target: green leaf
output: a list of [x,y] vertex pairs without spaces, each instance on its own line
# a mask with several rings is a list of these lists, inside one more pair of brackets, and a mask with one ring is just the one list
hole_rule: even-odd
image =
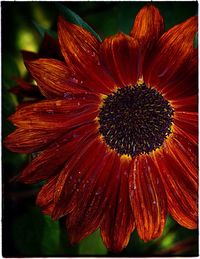
[[198,46],[198,32],[196,32],[194,38],[194,42],[193,45],[194,43],[194,48],[197,48]]
[[59,250],[60,234],[59,222],[57,221],[52,221],[50,217],[45,215],[44,216],[44,224],[42,236],[41,245],[42,254],[48,255],[52,255],[59,254]]
[[11,87],[16,85],[16,83],[13,79],[13,77],[19,77],[20,75],[19,70],[17,66],[17,63],[11,54],[7,53],[3,53],[2,60],[2,76],[3,74],[2,81],[3,87],[6,87],[7,89],[11,88]]
[[58,221],[52,221],[49,216],[44,216],[39,209],[35,208],[31,208],[24,214],[16,217],[13,228],[13,234],[15,242],[15,245],[19,252],[23,256],[42,256],[55,255],[59,253],[59,244],[60,230]]
[[14,245],[18,251],[20,256],[34,256],[41,255],[41,242],[43,230],[44,219],[39,210],[33,208],[28,211],[22,215],[15,217],[15,219],[13,227],[13,239],[15,243]]
[[65,227],[66,226],[61,225],[59,221],[54,221],[49,217],[51,216],[44,215],[44,223],[43,234],[41,242],[41,246],[42,254],[46,255],[47,256],[53,256],[57,255],[62,256],[67,256],[76,255],[77,253],[77,246],[71,246],[68,241],[67,238],[67,233]]
[[42,38],[44,38],[45,33],[47,33],[55,39],[57,39],[57,33],[54,31],[43,28],[43,27],[34,21],[32,21],[36,29]]
[[79,245],[79,255],[105,255],[107,254],[107,250],[105,246],[103,244],[100,234],[99,230],[98,230],[86,238],[81,241]]
[[54,221],[48,216],[42,214],[41,210],[35,207],[30,207],[22,214],[16,216],[13,226],[13,235],[14,245],[18,252],[18,256],[29,256],[33,257],[37,256],[41,256],[45,257],[50,256],[64,256],[77,255],[77,246],[73,246],[69,245],[65,228],[59,224],[59,221]]
[[56,6],[59,12],[64,16],[66,20],[70,22],[80,26],[92,33],[99,41],[102,41],[100,37],[86,22],[79,16],[74,12],[65,6],[59,3],[55,3]]

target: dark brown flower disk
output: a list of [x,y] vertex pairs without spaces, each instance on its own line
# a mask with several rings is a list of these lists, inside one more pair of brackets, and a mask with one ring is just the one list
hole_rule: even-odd
[[120,154],[134,156],[145,153],[149,153],[162,145],[166,137],[170,135],[173,117],[173,110],[168,101],[164,99],[162,95],[152,88],[148,88],[144,83],[143,85],[137,85],[133,87],[126,87],[119,89],[114,93],[107,96],[102,107],[99,115],[100,131],[104,138],[106,143],[110,146],[111,149],[115,149]]

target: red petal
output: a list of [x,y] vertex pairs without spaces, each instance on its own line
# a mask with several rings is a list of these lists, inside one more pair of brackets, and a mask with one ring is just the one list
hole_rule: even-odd
[[138,77],[139,50],[138,42],[131,37],[122,33],[118,33],[118,34],[111,37],[105,39],[101,46],[101,54],[100,56],[102,61],[115,79],[119,82],[120,85],[128,86],[129,85],[135,85],[137,81]]
[[[176,142],[179,150],[179,153],[180,155],[182,151],[184,157],[187,157],[187,159],[184,158],[184,161],[183,160],[183,158],[181,158],[181,162],[182,160],[183,162],[187,160],[189,159],[191,163],[193,163],[196,168],[198,164],[198,145],[193,143],[183,136],[175,133],[174,132],[175,144]],[[190,172],[192,172],[191,169]],[[196,176],[196,171],[195,174]]]
[[[108,196],[110,192],[109,186],[110,178],[110,173],[114,163],[115,159],[115,154],[109,152],[106,154],[108,148],[100,143],[101,150],[97,147],[95,153],[96,160],[92,162],[89,170],[80,171],[80,178],[76,178],[76,174],[72,177],[78,180],[76,182],[77,184],[78,192],[74,193],[72,201],[70,202],[75,204],[74,209],[69,215],[67,221],[67,226],[69,237],[71,243],[76,243],[87,236],[98,228],[102,219],[105,210],[108,203]],[[88,163],[89,163],[93,157],[92,153]],[[79,183],[79,179],[81,179],[80,185]],[[101,154],[99,156],[96,154]]]
[[55,190],[56,183],[58,178],[58,175],[51,177],[48,181],[42,188],[38,194],[36,202],[37,206],[39,206],[44,214],[51,215],[54,205],[53,199]]
[[164,82],[164,79],[160,84],[160,92],[164,95],[166,99],[170,100],[175,99],[180,99],[188,97],[195,95],[197,95],[198,85],[198,62],[198,54],[195,49],[193,54],[191,55],[191,59],[181,66],[169,81]]
[[178,126],[177,124],[179,123],[177,123],[173,125],[173,132],[178,135],[180,135],[189,140],[191,143],[196,144],[198,143],[198,134],[196,134],[196,131],[194,135],[194,130],[191,134],[190,130],[186,129],[186,126],[184,130],[180,127],[183,126],[183,127],[186,125],[182,125]]
[[164,31],[164,23],[162,15],[161,17],[159,10],[154,6],[150,4],[146,5],[140,10],[135,19],[133,27],[131,32],[131,36],[132,36],[138,40],[143,49],[145,49],[148,47],[153,45],[160,37]]
[[170,152],[172,158],[181,166],[182,170],[182,176],[184,176],[188,178],[194,187],[194,190],[198,191],[197,190],[197,146],[193,145],[187,141],[182,137],[177,135],[175,135],[173,139],[173,142],[168,141],[168,149]]
[[63,168],[66,161],[67,162],[77,149],[78,151],[80,146],[88,137],[95,134],[97,128],[96,124],[89,124],[71,131],[67,133],[58,139],[44,151],[31,162],[25,169],[22,173],[19,178],[21,182],[28,183],[34,183],[46,179],[55,174]]
[[[188,159],[184,157],[180,147],[175,141],[171,144],[168,143],[171,141],[166,141],[167,144],[164,150],[156,153],[155,158],[162,180],[164,184],[167,196],[168,204],[168,208],[169,212],[176,221],[181,225],[187,228],[192,229],[197,228],[197,183],[195,183],[195,179],[193,173],[194,172],[190,173],[192,163],[188,163]],[[184,159],[186,160],[180,160],[180,158]],[[197,169],[196,172],[197,175]]]
[[34,60],[38,58],[38,54],[34,52],[28,51],[21,51],[23,58],[24,62],[27,61],[29,61]]
[[4,141],[5,146],[10,150],[13,152],[24,153],[31,153],[43,149],[50,143],[57,138],[58,138],[61,133],[56,131],[34,130],[31,129],[27,130],[21,129],[17,129],[7,137]]
[[130,196],[132,207],[134,213],[136,224],[137,230],[140,238],[146,241],[157,238],[162,234],[164,227],[166,219],[167,209],[167,205],[165,191],[157,170],[152,160],[149,156],[144,155],[139,157],[136,157],[133,163],[130,175],[129,182]]
[[63,62],[57,60],[51,59],[37,59],[33,61],[27,61],[26,64],[27,68],[33,77],[36,81],[40,90],[45,97],[49,98],[64,97],[66,93],[72,93],[74,94],[87,92],[82,87],[80,82],[73,75],[65,65]]
[[38,87],[27,82],[21,78],[14,77],[14,79],[13,77],[14,81],[16,81],[19,86],[24,90],[27,91],[31,91],[35,90],[34,88],[38,89],[36,88]]
[[56,40],[48,34],[46,32],[42,42],[39,53],[38,54],[40,58],[52,58],[60,60],[64,60],[64,58],[62,56],[59,46],[58,40]]
[[28,106],[37,102],[36,100],[31,100],[27,101],[24,101],[21,103],[17,105],[16,110],[17,111],[20,109],[26,107],[24,106]]
[[180,99],[175,99],[171,101],[170,102],[172,106],[176,111],[187,112],[197,112],[198,108],[198,99],[197,95],[193,95],[195,96],[192,96]]
[[82,78],[82,84],[84,87],[88,87],[91,91],[105,94],[110,92],[115,87],[115,83],[111,77],[106,73],[104,69],[101,65],[99,61],[99,52],[100,42],[91,34],[87,31],[81,27],[74,24],[69,23],[61,18],[60,17],[58,24],[58,35],[62,53],[64,57],[67,64],[74,73]]
[[182,112],[176,111],[174,115],[173,122],[174,120],[174,125],[179,128],[192,135],[198,137],[198,113],[196,112]]
[[119,252],[120,251],[127,246],[131,234],[134,228],[134,219],[130,204],[128,186],[128,178],[130,166],[130,162],[125,160],[118,157],[112,169],[109,174],[110,175],[109,196],[110,196],[108,201],[109,205],[105,212],[104,219],[101,225],[101,232],[102,238],[107,248],[115,252]]
[[82,97],[73,99],[63,100],[42,101],[22,108],[17,111],[9,118],[13,123],[15,125],[27,129],[56,130],[60,130],[72,128],[74,126],[79,126],[87,123],[93,120],[97,116],[98,112],[98,105],[96,97],[89,95],[85,96],[87,97]]
[[[193,82],[197,78],[195,77],[197,70],[197,53],[198,52],[194,51],[193,44],[194,36],[197,29],[197,17],[193,17],[180,24],[175,26],[171,29],[165,33],[163,35],[158,42],[155,51],[151,53],[149,53],[149,57],[145,60],[144,65],[144,80],[148,85],[157,87],[161,92],[166,93],[171,90],[171,98],[181,93],[182,97],[184,97],[184,91],[192,95],[195,91],[190,87],[194,85]],[[185,85],[187,81],[189,84],[189,79],[192,79],[192,84]],[[185,87],[186,89],[182,88]]]
[[55,193],[55,201],[56,203],[53,214],[53,219],[57,219],[62,216],[65,215],[73,209],[75,204],[71,200],[75,194],[76,197],[78,188],[79,191],[81,180],[81,178],[84,178],[86,173],[91,173],[90,168],[97,156],[95,150],[101,149],[101,144],[99,148],[99,139],[94,135],[88,138],[87,142],[80,144],[78,152],[73,155],[70,160],[60,174],[57,184],[57,189]]
[[174,115],[174,121],[186,122],[185,123],[189,125],[190,125],[195,128],[197,128],[198,120],[198,113],[196,112],[188,112],[176,111]]

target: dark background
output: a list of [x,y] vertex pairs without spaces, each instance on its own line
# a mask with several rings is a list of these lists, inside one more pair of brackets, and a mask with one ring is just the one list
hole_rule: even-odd
[[[36,195],[42,184],[28,185],[20,184],[13,180],[15,177],[31,158],[29,156],[12,153],[2,147],[3,155],[2,159],[3,203],[2,207],[3,211],[3,225],[2,245],[4,257],[63,256],[113,256],[113,254],[107,251],[101,240],[99,231],[97,231],[77,245],[72,247],[68,244],[66,232],[62,226],[63,222],[53,221],[47,216],[42,215],[41,211],[35,206]],[[14,94],[9,93],[9,89],[17,84],[12,80],[13,76],[27,77],[20,50],[38,51],[42,38],[33,22],[46,29],[56,31],[56,24],[59,13],[53,2],[1,2],[2,20],[2,118],[2,128],[3,138],[9,134],[14,128],[7,120],[7,117],[14,112],[19,101]],[[62,2],[62,4],[68,7],[75,12],[89,24],[103,39],[108,36],[121,31],[125,33],[129,33],[133,24],[134,18],[140,8],[145,5],[145,2]],[[144,256],[197,255],[198,243],[198,232],[186,229],[180,226],[169,217],[162,237],[153,241],[146,243],[139,239],[136,230],[132,235],[131,239],[127,248],[117,256]],[[160,10],[165,20],[165,28],[167,29],[178,23],[179,23],[192,16],[197,14],[198,6],[197,2],[153,2]]]

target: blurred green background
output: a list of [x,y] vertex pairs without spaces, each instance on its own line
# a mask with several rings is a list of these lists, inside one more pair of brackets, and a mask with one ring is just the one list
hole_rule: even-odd
[[[53,222],[48,216],[43,216],[41,212],[35,205],[36,195],[42,184],[30,185],[24,185],[14,181],[14,178],[26,164],[31,157],[12,153],[3,148],[2,168],[3,192],[3,230],[2,240],[3,256],[8,257],[39,256],[111,256],[115,255],[107,251],[101,240],[99,231],[97,231],[74,247],[70,246],[67,240],[67,234],[64,229],[62,220]],[[9,93],[9,89],[16,85],[12,78],[14,76],[27,77],[26,69],[24,67],[20,50],[38,51],[42,38],[36,27],[41,27],[49,30],[56,31],[57,18],[60,13],[53,2],[1,2],[2,12],[2,121],[2,128],[3,138],[9,134],[14,128],[8,121],[7,117],[14,112],[19,101],[13,94]],[[134,18],[139,9],[146,4],[144,2],[62,2],[62,4],[75,12],[89,24],[100,36],[103,39],[108,36],[121,31],[125,33],[129,33],[133,24]],[[121,253],[117,256],[160,256],[183,255],[194,256],[198,254],[198,232],[185,229],[181,227],[169,217],[162,237],[156,240],[146,243],[139,239],[136,230],[132,235],[128,247]],[[197,14],[198,6],[197,2],[153,2],[160,10],[165,20],[165,28],[167,29],[178,23],[179,23],[192,16]]]

